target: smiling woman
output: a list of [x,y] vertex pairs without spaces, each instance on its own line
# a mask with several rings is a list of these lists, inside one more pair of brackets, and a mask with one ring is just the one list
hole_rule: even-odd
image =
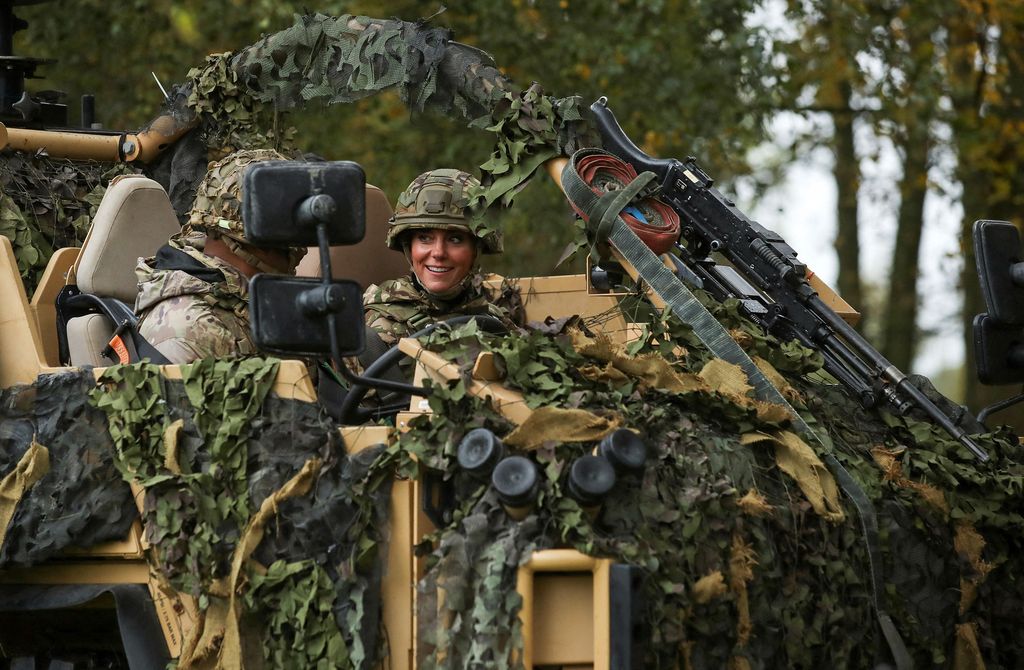
[[457,315],[477,314],[494,316],[511,325],[516,319],[483,288],[483,274],[477,264],[479,254],[496,254],[502,252],[502,239],[494,232],[478,237],[472,229],[469,192],[480,184],[471,174],[453,169],[436,169],[418,176],[398,198],[386,240],[387,247],[405,253],[412,270],[407,276],[369,287],[364,295],[364,307],[367,325],[389,345],[429,324]]
[[475,261],[477,254],[475,237],[461,231],[440,229],[422,229],[412,231],[411,235],[410,256],[413,272],[423,287],[433,294],[443,294],[458,286],[469,273]]

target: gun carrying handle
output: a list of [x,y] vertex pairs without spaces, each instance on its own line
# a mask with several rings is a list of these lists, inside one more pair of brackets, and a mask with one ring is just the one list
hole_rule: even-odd
[[620,126],[612,111],[607,105],[607,98],[603,96],[589,106],[591,111],[595,118],[605,150],[633,165],[638,172],[649,171],[654,172],[661,181],[665,180],[676,161],[669,159],[659,159],[649,156],[633,142]]

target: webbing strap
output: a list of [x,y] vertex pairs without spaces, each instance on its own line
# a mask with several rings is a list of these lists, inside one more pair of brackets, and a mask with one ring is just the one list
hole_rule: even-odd
[[594,241],[591,246],[590,253],[591,259],[596,265],[601,262],[599,247],[609,236],[615,221],[620,218],[621,211],[631,203],[634,199],[656,176],[653,172],[644,172],[631,182],[624,185],[622,189],[607,192],[597,197],[592,209],[587,210],[591,225],[595,226]]
[[[636,270],[639,275],[666,304],[675,316],[690,327],[712,354],[738,366],[745,372],[758,399],[784,406],[789,411],[794,428],[807,442],[816,445],[820,457],[836,478],[838,484],[857,509],[868,553],[872,600],[878,622],[899,670],[913,668],[913,662],[891,618],[882,607],[881,577],[882,573],[877,521],[872,503],[863,490],[810,427],[730,335],[726,328],[711,314],[655,253],[643,243],[618,214],[611,227],[607,240]],[[579,158],[596,150],[584,149],[577,152],[562,173],[561,180],[563,190],[572,203],[580,210],[589,214],[599,202],[599,198],[576,172],[575,165]]]

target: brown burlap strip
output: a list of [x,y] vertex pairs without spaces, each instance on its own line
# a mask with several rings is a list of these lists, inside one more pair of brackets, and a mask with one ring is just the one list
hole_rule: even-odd
[[546,405],[536,410],[503,440],[507,445],[525,450],[533,450],[548,441],[557,442],[589,442],[599,440],[612,432],[621,425],[621,418],[617,416],[599,416],[582,409],[562,409]]
[[0,547],[2,547],[9,526],[14,516],[17,507],[25,492],[50,470],[49,450],[34,440],[13,470],[0,481]]
[[787,431],[780,431],[773,435],[759,432],[748,433],[740,437],[741,444],[750,445],[769,443],[774,447],[775,460],[780,469],[795,480],[816,513],[832,523],[838,523],[844,520],[845,515],[840,504],[838,488],[832,475],[811,448],[797,434]]

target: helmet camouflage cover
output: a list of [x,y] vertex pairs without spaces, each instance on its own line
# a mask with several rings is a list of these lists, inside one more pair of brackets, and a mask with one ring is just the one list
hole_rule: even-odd
[[241,214],[242,182],[247,167],[254,163],[271,160],[288,160],[274,149],[239,150],[210,165],[206,174],[198,186],[195,199],[189,216],[188,227],[204,231],[209,235],[225,238],[230,250],[261,271],[292,273],[306,251],[306,247],[289,247],[287,265],[282,267],[257,258],[236,243],[249,244],[246,238]]
[[471,191],[480,188],[480,182],[470,174],[456,169],[436,169],[424,173],[417,177],[398,198],[386,238],[386,244],[390,249],[403,250],[402,233],[409,230],[427,228],[463,230],[478,240],[483,253],[501,253],[503,249],[501,233],[493,230],[486,231],[483,235],[477,234],[481,227],[474,228],[470,210]]
[[241,213],[241,185],[245,170],[250,165],[257,162],[271,160],[287,160],[284,156],[272,149],[239,150],[210,165],[198,187],[188,223],[192,227],[230,237],[241,242],[246,242]]

